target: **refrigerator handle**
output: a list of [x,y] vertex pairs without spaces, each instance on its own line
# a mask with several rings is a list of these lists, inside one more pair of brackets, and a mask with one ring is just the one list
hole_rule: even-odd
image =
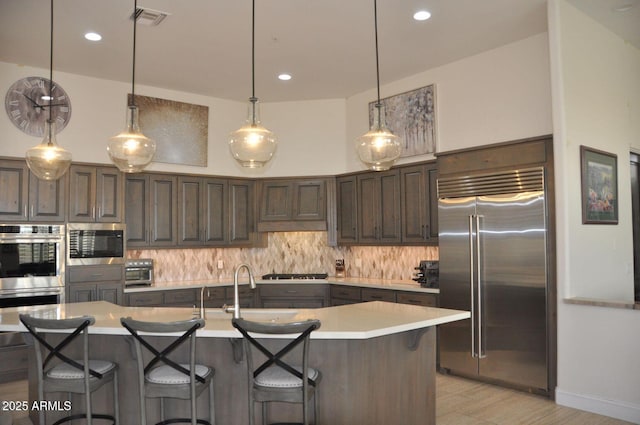
[[473,239],[474,231],[473,220],[474,216],[469,214],[469,236],[468,234],[469,242],[469,271],[470,287],[471,333],[471,353],[474,358],[479,357],[476,348],[475,327],[475,302],[474,279],[474,250]]
[[478,349],[477,353],[479,358],[485,358],[486,356],[483,343],[482,332],[483,325],[482,298],[482,290],[481,267],[481,260],[480,262],[481,254],[480,231],[480,215],[476,215],[475,218],[476,224],[476,248],[475,252],[476,256],[477,278],[477,294],[478,316],[478,340],[477,345]]

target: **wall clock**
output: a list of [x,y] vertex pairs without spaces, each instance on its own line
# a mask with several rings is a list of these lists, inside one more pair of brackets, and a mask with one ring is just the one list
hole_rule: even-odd
[[43,137],[46,122],[49,117],[49,110],[51,106],[51,117],[56,123],[56,134],[65,128],[70,119],[71,113],[71,106],[70,99],[62,87],[53,82],[51,103],[45,98],[49,93],[49,79],[41,77],[25,77],[12,84],[5,95],[5,108],[10,120],[18,129],[31,136]]

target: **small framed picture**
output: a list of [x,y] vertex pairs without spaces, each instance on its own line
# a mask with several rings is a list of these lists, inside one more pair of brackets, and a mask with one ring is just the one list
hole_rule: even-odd
[[618,224],[617,155],[590,148],[585,146],[580,146],[581,160],[582,217],[583,224]]

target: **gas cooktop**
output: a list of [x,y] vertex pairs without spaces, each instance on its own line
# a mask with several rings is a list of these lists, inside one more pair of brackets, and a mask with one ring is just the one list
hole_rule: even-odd
[[311,280],[316,279],[326,279],[329,275],[326,273],[312,273],[308,274],[304,273],[295,274],[277,274],[267,274],[262,276],[262,279],[267,280],[285,280],[302,279],[300,280],[309,279]]

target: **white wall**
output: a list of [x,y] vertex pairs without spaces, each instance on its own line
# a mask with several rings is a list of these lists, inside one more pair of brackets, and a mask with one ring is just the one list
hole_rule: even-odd
[[[245,170],[233,160],[228,150],[227,139],[228,134],[241,126],[246,118],[246,103],[233,101],[139,85],[135,85],[137,94],[209,106],[209,124],[208,167],[198,167],[172,164],[152,163],[148,170],[235,176],[252,176],[256,177],[331,174],[344,173],[346,160],[343,155],[346,113],[344,99],[262,104],[262,122],[279,137],[279,147],[273,161],[262,170]],[[110,163],[106,150],[107,140],[124,129],[127,100],[126,96],[131,88],[130,84],[53,71],[55,80],[66,90],[72,101],[72,117],[66,128],[58,134],[58,143],[72,152],[74,161],[85,162]],[[28,148],[40,142],[40,139],[25,135],[10,122],[6,114],[2,112],[0,119],[0,156],[22,157]],[[31,75],[48,76],[48,70],[0,62],[0,87],[8,87],[18,79]]]
[[[436,84],[437,151],[441,152],[548,134],[552,134],[551,103],[548,42],[547,33],[538,35],[403,79],[381,87],[381,97],[387,97],[431,84]],[[347,138],[352,147],[348,151],[348,165],[350,169],[363,169],[353,147],[356,138],[368,130],[368,103],[376,99],[376,91],[373,89],[347,99]],[[400,163],[433,158],[433,155],[403,159]],[[384,65],[382,61],[380,73],[384,74]]]
[[[556,167],[558,298],[558,384],[556,395],[559,403],[640,423],[640,363],[637,356],[640,351],[640,316],[639,311],[566,304],[563,299],[569,297],[583,297],[633,302],[632,233],[630,190],[629,151],[640,147],[640,51],[624,41],[563,0],[550,0],[549,5],[549,24],[553,102],[554,148]],[[580,174],[580,144],[616,154],[618,158],[619,225],[583,225],[581,221]]]

